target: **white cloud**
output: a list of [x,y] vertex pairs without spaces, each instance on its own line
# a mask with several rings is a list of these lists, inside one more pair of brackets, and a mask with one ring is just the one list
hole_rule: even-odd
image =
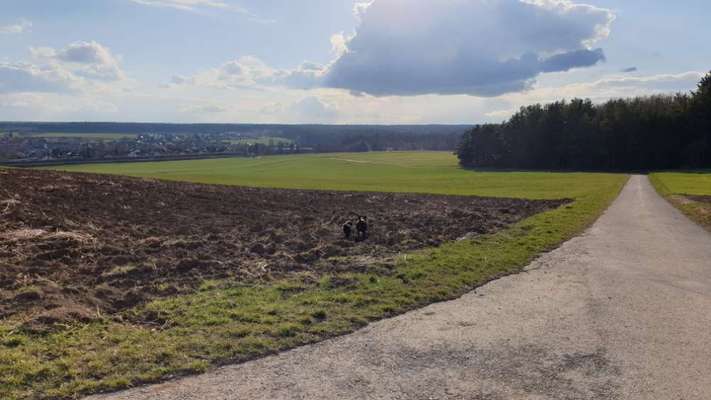
[[171,84],[176,85],[183,85],[192,84],[194,80],[190,77],[186,77],[181,75],[174,75],[171,79]]
[[582,97],[590,98],[594,101],[603,101],[613,98],[618,98],[666,93],[687,92],[695,88],[697,84],[704,74],[696,71],[691,71],[675,74],[662,74],[642,76],[618,75],[612,75],[590,82],[579,82],[558,86],[549,86],[537,87],[529,93],[514,94],[504,97],[517,98],[527,103],[538,102],[548,102],[564,98]]
[[682,92],[692,90],[698,83],[705,74],[701,72],[692,71],[676,74],[662,74],[647,76],[638,76],[634,77],[626,76],[614,76],[605,78],[589,84],[581,84],[582,88],[597,89],[620,89],[620,95],[629,95],[648,94],[664,92]]
[[325,67],[308,62],[292,70],[273,68],[263,61],[253,56],[242,57],[189,77],[173,77],[172,84],[229,89],[260,89],[277,87],[303,90],[321,88],[345,89],[357,95],[365,93],[377,96],[404,96],[430,94],[461,94],[490,97],[532,89],[538,75],[594,65],[605,59],[603,51],[589,46],[608,35],[614,16],[609,10],[565,0],[407,0],[374,0],[356,2],[355,11],[360,24],[354,34],[337,33],[330,38],[335,59]]
[[330,39],[332,50],[333,53],[339,58],[348,51],[348,41],[349,39],[343,32],[332,35]]
[[172,8],[185,11],[197,11],[201,9],[216,9],[232,11],[242,13],[248,13],[247,10],[240,6],[219,0],[129,0],[135,3],[150,6]]
[[120,67],[119,61],[111,52],[108,48],[95,41],[88,42],[76,42],[71,44],[63,49],[57,50],[47,47],[35,48],[31,48],[31,53],[35,58],[47,63],[58,65],[62,65],[76,74],[91,79],[98,79],[112,81],[124,79],[125,75]]
[[61,93],[10,93],[0,97],[0,119],[9,120],[100,120],[115,119],[119,109],[114,103],[100,98],[75,94],[71,96]]
[[251,85],[264,83],[265,84],[271,83],[276,73],[276,71],[257,57],[250,56],[246,56],[223,64],[218,70],[217,79],[227,85],[235,84],[240,85]]
[[[269,102],[259,109],[259,113],[273,121],[278,120],[284,123],[319,123],[323,124],[339,122],[344,115],[341,112],[339,102],[344,100],[342,95],[331,95],[324,93],[302,97],[297,97],[292,100],[284,102]],[[352,108],[348,111],[354,111]]]
[[83,92],[97,92],[105,93],[118,89],[125,89],[128,83],[116,57],[112,55],[109,49],[96,42],[76,42],[59,51],[52,48],[31,48],[30,52],[33,58],[31,62],[0,62],[0,93],[60,93],[77,95]]
[[485,119],[489,121],[501,121],[511,116],[522,106],[535,103],[547,103],[563,99],[582,98],[588,98],[597,103],[603,102],[609,99],[686,92],[693,90],[704,74],[696,71],[690,71],[676,74],[662,74],[642,76],[618,75],[610,75],[594,81],[570,83],[562,85],[544,86],[538,86],[527,92],[507,94],[500,98],[506,103],[503,107],[484,112]]
[[291,105],[290,110],[294,115],[294,119],[298,121],[318,122],[321,123],[333,122],[338,116],[338,110],[332,105],[315,96],[308,96]]
[[0,97],[0,108],[19,108],[17,109],[25,108],[29,108],[37,103],[36,98],[37,94],[11,94]]
[[230,12],[245,15],[249,21],[260,24],[269,24],[277,22],[274,19],[264,18],[254,14],[244,7],[226,0],[136,0],[128,0],[134,3],[146,6],[168,8],[200,14],[207,14],[221,12]]
[[[0,119],[91,120],[202,122],[311,123],[414,123],[458,123],[501,122],[523,105],[578,97],[588,97],[597,103],[609,98],[692,90],[701,74],[697,72],[684,73],[642,76],[618,74],[587,81],[573,82],[568,74],[554,74],[542,79],[530,91],[508,94],[494,98],[484,98],[465,95],[430,95],[398,97],[353,96],[349,92],[337,89],[292,90],[283,88],[259,90],[232,89],[228,90],[192,85],[176,85],[168,90],[149,85],[140,85],[140,90],[125,92],[116,89],[116,84],[107,85],[115,90],[100,91],[94,84],[87,88],[84,82],[74,82],[71,86],[79,89],[68,93],[0,93]],[[560,83],[559,78],[564,75],[569,79],[568,83]]]
[[273,68],[259,58],[252,56],[245,56],[225,63],[218,67],[206,70],[189,77],[176,75],[171,78],[171,85],[190,85],[221,89],[261,89],[274,86],[298,89],[310,89],[318,87],[325,68],[315,63],[305,62],[294,70],[283,70]]
[[189,105],[181,107],[180,110],[181,112],[195,114],[204,114],[223,113],[228,111],[228,108],[218,104],[198,104],[196,105]]
[[594,43],[608,35],[614,16],[610,10],[564,0],[423,0],[415,2],[408,0],[376,0],[369,3],[358,3],[356,7],[360,24],[353,37],[333,36],[333,47],[342,54],[329,68],[323,83],[327,87],[339,88],[376,95],[465,94],[481,96],[495,96],[504,93],[521,91],[530,88],[538,74],[594,65],[605,59],[602,50],[590,48]]
[[26,32],[30,30],[32,26],[31,22],[23,19],[17,23],[9,25],[0,26],[0,34],[20,34]]
[[313,89],[321,86],[321,83],[326,72],[326,68],[317,64],[308,62],[304,62],[297,69],[286,71],[279,71],[275,76],[275,78],[272,83],[295,89]]
[[250,56],[245,56],[234,60],[227,62],[216,68],[212,68],[198,73],[189,77],[181,77],[175,76],[171,79],[173,84],[188,85],[220,89],[247,89],[256,88],[266,85],[272,85],[278,72],[256,57]]
[[65,92],[72,91],[72,87],[77,81],[75,77],[70,73],[61,69],[49,67],[42,67],[26,63],[12,63],[0,62],[0,93],[37,92]]

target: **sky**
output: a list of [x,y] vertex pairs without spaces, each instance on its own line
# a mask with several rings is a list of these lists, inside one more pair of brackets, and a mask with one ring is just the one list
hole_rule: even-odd
[[598,102],[613,98],[693,90],[700,77],[711,69],[711,2],[703,0],[388,0],[0,0],[0,121],[101,121],[263,123],[351,123],[396,124],[500,122],[526,104],[582,97]]

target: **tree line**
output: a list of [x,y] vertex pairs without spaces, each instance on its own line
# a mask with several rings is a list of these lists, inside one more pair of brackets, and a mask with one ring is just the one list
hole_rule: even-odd
[[686,93],[609,100],[601,104],[594,104],[588,99],[574,99],[570,101],[560,101],[544,105],[538,104],[523,107],[508,120],[500,124],[477,125],[464,134],[457,151],[461,166],[518,169],[581,170],[648,170],[711,167],[711,72],[700,81],[696,90]]
[[418,134],[416,135],[409,133],[399,133],[395,132],[383,134],[379,133],[371,134],[361,134],[345,136],[338,144],[322,146],[317,147],[320,151],[355,152],[386,151],[392,150],[403,151],[419,151],[423,150],[432,151],[447,151],[451,152],[457,148],[461,135],[462,130],[457,132],[429,133]]
[[456,149],[463,132],[472,125],[327,125],[307,124],[297,125],[275,124],[184,124],[150,123],[94,122],[0,122],[0,136],[4,132],[14,132],[27,134],[47,132],[58,133],[90,133],[94,135],[105,133],[177,135],[218,135],[231,134],[252,137],[281,137],[291,140],[303,149],[316,152],[371,151],[384,150],[441,150],[452,151]]

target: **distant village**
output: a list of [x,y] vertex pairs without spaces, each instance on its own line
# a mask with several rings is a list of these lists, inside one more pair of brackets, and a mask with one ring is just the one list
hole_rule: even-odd
[[131,135],[101,134],[63,134],[59,133],[43,134],[20,132],[0,132],[0,161],[9,164],[25,164],[106,161],[198,158],[225,155],[236,156],[252,156],[309,152],[310,148],[302,148],[289,139],[265,137],[252,137],[241,134],[226,133],[222,134],[186,134],[150,133]]

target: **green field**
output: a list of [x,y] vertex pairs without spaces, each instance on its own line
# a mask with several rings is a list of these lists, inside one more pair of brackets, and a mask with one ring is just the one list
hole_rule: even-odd
[[688,197],[691,196],[711,196],[711,173],[705,172],[689,172],[685,173],[677,172],[651,173],[650,179],[657,191],[693,220],[711,231],[711,203],[698,201]]
[[54,167],[66,171],[90,172],[216,184],[307,189],[408,192],[526,198],[537,199],[577,198],[607,187],[612,175],[583,173],[509,172],[473,172],[459,168],[456,157],[446,152],[384,152],[380,153],[350,153],[217,159],[188,161],[82,165]]
[[50,133],[35,133],[27,134],[26,136],[45,138],[76,138],[90,140],[110,140],[131,139],[135,138],[138,134],[118,133],[66,133],[52,132]]
[[259,137],[257,138],[244,138],[234,139],[228,140],[229,143],[234,144],[247,144],[251,145],[256,144],[268,145],[272,142],[274,145],[283,144],[290,144],[294,142],[290,139],[279,137]]
[[[572,198],[575,202],[532,217],[498,233],[452,243],[399,256],[393,274],[334,272],[315,281],[296,277],[249,286],[229,281],[209,281],[195,294],[159,300],[129,311],[126,315],[150,315],[170,323],[162,330],[110,320],[70,326],[57,332],[37,336],[18,329],[18,321],[0,321],[0,399],[69,398],[100,391],[114,390],[185,374],[200,373],[220,364],[243,361],[350,332],[373,321],[436,302],[455,298],[497,277],[518,272],[540,253],[551,250],[589,226],[616,197],[628,176],[611,174],[511,172],[478,172],[459,169],[454,156],[446,153],[373,153],[369,154],[339,154],[131,164],[71,166],[64,170],[107,173],[212,183],[321,189],[421,192],[531,198]],[[332,284],[345,279],[354,284],[346,286]]]
[[696,173],[690,172],[686,173],[680,172],[651,173],[650,177],[657,187],[663,190],[664,194],[699,195],[711,196],[711,173],[707,172],[700,172]]

